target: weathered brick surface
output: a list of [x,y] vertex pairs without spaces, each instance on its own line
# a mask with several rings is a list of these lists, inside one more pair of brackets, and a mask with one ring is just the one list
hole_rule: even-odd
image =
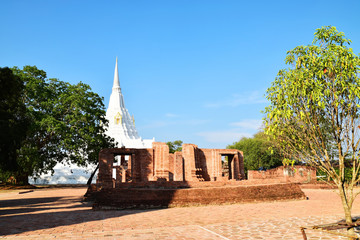
[[173,180],[176,181],[183,181],[185,180],[184,165],[184,161],[181,153],[179,152],[175,152],[174,157],[174,166],[173,170],[174,176]]
[[277,179],[280,183],[280,181],[295,182],[302,182],[300,183],[309,182],[316,182],[316,169],[312,168],[313,167],[296,165],[295,166],[291,168],[291,167],[284,168],[284,166],[282,166],[264,171],[250,170],[248,172],[248,180],[264,179]]
[[132,188],[126,189],[122,188],[110,189],[103,189],[96,193],[96,201],[95,206],[110,206],[118,208],[147,208],[202,205],[213,204],[255,202],[294,199],[304,199],[305,195],[301,190],[298,184],[291,183],[289,184],[255,185],[244,186],[240,185],[236,186],[210,187],[197,188],[179,189]]
[[153,161],[155,168],[154,166],[154,170],[155,180],[159,179],[162,180],[169,181],[169,166],[170,168],[169,161],[169,147],[164,143],[159,142],[155,142],[153,143],[154,155]]

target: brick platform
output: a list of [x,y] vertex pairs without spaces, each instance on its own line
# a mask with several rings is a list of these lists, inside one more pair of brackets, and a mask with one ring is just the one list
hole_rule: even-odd
[[274,184],[252,185],[241,185],[214,187],[202,187],[183,189],[135,188],[127,188],[103,189],[94,193],[95,205],[95,209],[107,207],[124,208],[150,208],[169,207],[194,206],[212,204],[225,204],[249,202],[274,201],[277,200],[288,200],[305,199],[305,195],[301,190],[299,184],[290,183],[286,184]]

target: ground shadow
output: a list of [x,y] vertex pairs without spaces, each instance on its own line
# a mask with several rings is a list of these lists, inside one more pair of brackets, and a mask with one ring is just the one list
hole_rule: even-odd
[[[135,214],[147,211],[153,211],[157,209],[147,210],[135,210],[101,211],[93,211],[91,208],[91,203],[82,202],[80,197],[57,197],[35,198],[4,200],[0,200],[0,236],[18,234],[32,231],[48,229],[56,227],[73,225],[82,223],[95,221],[119,217],[131,214]],[[39,212],[44,210],[50,211],[52,212]]]
[[57,205],[70,204],[79,201],[79,197],[48,197],[44,198],[26,198],[20,199],[4,200],[0,200],[0,217],[6,215],[19,214],[36,212],[45,210],[64,209],[78,208],[80,206],[73,206],[75,205],[57,207]]
[[75,197],[55,197],[35,198],[24,198],[18,199],[4,200],[0,200],[0,207],[5,207],[5,208],[9,207],[22,206],[35,206],[40,205],[46,203],[50,203],[59,202],[64,203],[65,201],[69,201],[70,198],[75,199],[73,198],[79,199],[79,197]]

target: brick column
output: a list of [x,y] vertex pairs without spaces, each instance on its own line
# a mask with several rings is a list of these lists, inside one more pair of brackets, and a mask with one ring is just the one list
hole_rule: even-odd
[[182,152],[184,161],[185,175],[185,181],[196,181],[198,180],[196,176],[195,154],[195,149],[197,146],[193,144],[183,144],[182,147]]
[[184,175],[185,177],[184,169],[182,153],[180,152],[175,152],[174,155],[174,181],[184,181]]
[[243,179],[244,181],[245,177],[244,164],[244,160],[243,153],[239,151],[238,153],[239,165],[240,175],[240,179]]
[[220,152],[215,149],[212,149],[211,154],[213,166],[214,169],[212,170],[214,171],[213,180],[218,180],[222,178],[222,163],[221,156]]
[[233,157],[233,179],[239,180],[241,179],[240,168],[240,164],[238,154],[235,154]]
[[235,167],[234,160],[234,155],[227,155],[228,161],[229,176],[229,180],[235,179],[235,173],[234,169],[235,171],[234,165]]
[[104,188],[113,188],[112,171],[113,162],[114,156],[113,154],[109,153],[107,149],[103,149],[105,150],[101,150],[99,154],[99,166],[98,181],[98,185],[99,185]]
[[169,181],[174,181],[175,169],[175,155],[171,153],[169,153]]
[[121,182],[125,183],[126,181],[126,172],[125,168],[121,167]]
[[115,184],[116,182],[115,187],[118,183],[119,185],[122,181],[122,174],[121,170],[122,168],[121,166],[117,166],[115,167],[116,171],[116,175]]
[[169,180],[169,148],[166,143],[156,142],[154,142],[153,145],[154,152],[155,176],[156,179],[164,179]]
[[130,168],[131,174],[132,182],[138,182],[143,180],[141,178],[140,165],[138,167],[136,160],[137,162],[136,155],[137,154],[131,154],[129,161],[131,165],[131,170]]

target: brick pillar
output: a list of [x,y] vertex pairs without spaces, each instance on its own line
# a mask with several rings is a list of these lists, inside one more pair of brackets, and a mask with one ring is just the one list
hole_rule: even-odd
[[99,185],[104,188],[113,188],[112,171],[112,170],[114,155],[110,153],[108,153],[107,149],[103,149],[105,150],[101,150],[99,154],[99,166],[98,181],[98,185]]
[[121,170],[121,166],[117,166],[115,167],[116,171],[116,176],[115,183],[117,184],[121,183],[122,179],[122,175],[120,174],[122,174]]
[[235,173],[234,169],[235,171],[234,165],[235,167],[234,160],[234,155],[227,155],[228,161],[229,176],[229,180],[235,179]]
[[138,182],[142,181],[142,177],[140,169],[140,165],[138,166],[136,155],[137,154],[132,154],[132,155],[128,157],[130,157],[129,161],[131,166],[130,170],[131,174],[132,182]]
[[232,162],[233,179],[238,180],[241,178],[240,175],[239,167],[239,163],[238,154],[234,154],[236,155],[233,155]]
[[195,154],[195,148],[197,148],[197,146],[193,144],[183,144],[182,147],[182,153],[184,161],[185,175],[185,181],[198,181],[197,177],[196,176]]
[[155,170],[154,175],[155,173],[155,179],[164,179],[169,180],[169,148],[166,143],[156,142],[153,143],[154,154],[154,158]]
[[218,180],[222,178],[222,167],[221,154],[216,149],[212,149],[211,152],[211,160],[213,164],[213,179],[211,180]]
[[243,180],[245,179],[244,163],[244,161],[243,152],[239,151],[237,157],[238,155],[239,163],[240,179],[244,179]]
[[120,165],[124,166],[125,160],[125,155],[121,155],[120,158]]
[[184,167],[182,153],[180,152],[175,152],[174,155],[174,181],[184,181],[185,174],[184,169],[185,171]]
[[175,169],[175,155],[173,153],[169,153],[169,181],[174,181]]
[[126,180],[126,171],[124,167],[121,167],[121,182],[124,182],[125,184]]

